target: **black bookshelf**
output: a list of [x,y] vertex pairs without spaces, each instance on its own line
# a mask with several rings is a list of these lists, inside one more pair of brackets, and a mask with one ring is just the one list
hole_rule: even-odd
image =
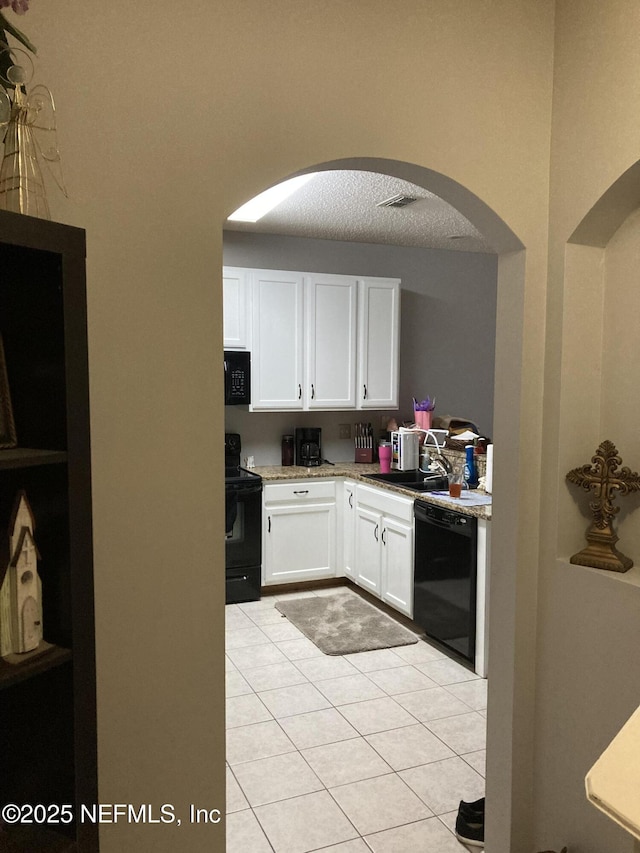
[[[18,447],[0,450],[0,508],[5,519],[20,488],[25,491],[33,511],[42,585],[44,640],[43,648],[19,658],[0,659],[0,803],[73,804],[76,815],[80,805],[97,803],[97,761],[90,441],[86,315],[85,232],[80,229],[0,210],[0,320]],[[53,851],[72,850],[80,853],[98,851],[98,827],[74,822],[65,826],[0,827],[0,849]]]

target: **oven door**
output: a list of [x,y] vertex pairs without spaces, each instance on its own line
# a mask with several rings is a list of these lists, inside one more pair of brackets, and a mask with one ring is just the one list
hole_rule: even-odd
[[262,502],[261,498],[262,486],[261,482],[256,484],[225,484],[225,552],[227,603],[241,601],[258,600],[260,596],[261,574],[261,550]]

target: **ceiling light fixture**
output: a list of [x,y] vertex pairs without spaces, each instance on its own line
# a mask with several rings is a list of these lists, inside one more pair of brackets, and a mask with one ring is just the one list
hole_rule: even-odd
[[316,173],[309,173],[289,179],[266,190],[243,205],[235,211],[227,218],[231,221],[256,222],[276,207],[314,177]]

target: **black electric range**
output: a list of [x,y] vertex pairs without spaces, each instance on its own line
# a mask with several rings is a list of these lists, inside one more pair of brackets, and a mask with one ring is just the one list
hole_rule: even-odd
[[234,465],[230,466],[225,466],[225,481],[226,485],[239,485],[262,482],[262,478],[256,473],[241,467],[238,465]]
[[259,475],[240,466],[241,440],[237,433],[226,433],[225,438],[225,540],[226,604],[259,600],[261,583],[262,479]]

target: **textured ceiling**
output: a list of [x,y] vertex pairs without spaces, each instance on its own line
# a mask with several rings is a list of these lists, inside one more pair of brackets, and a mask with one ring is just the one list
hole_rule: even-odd
[[[439,197],[418,186],[390,176],[372,172],[339,170],[319,172],[316,176],[256,223],[226,222],[225,228],[230,230],[336,240],[490,253],[494,251],[475,227],[453,207]],[[405,207],[377,207],[379,203],[399,194],[414,197],[417,201]]]

